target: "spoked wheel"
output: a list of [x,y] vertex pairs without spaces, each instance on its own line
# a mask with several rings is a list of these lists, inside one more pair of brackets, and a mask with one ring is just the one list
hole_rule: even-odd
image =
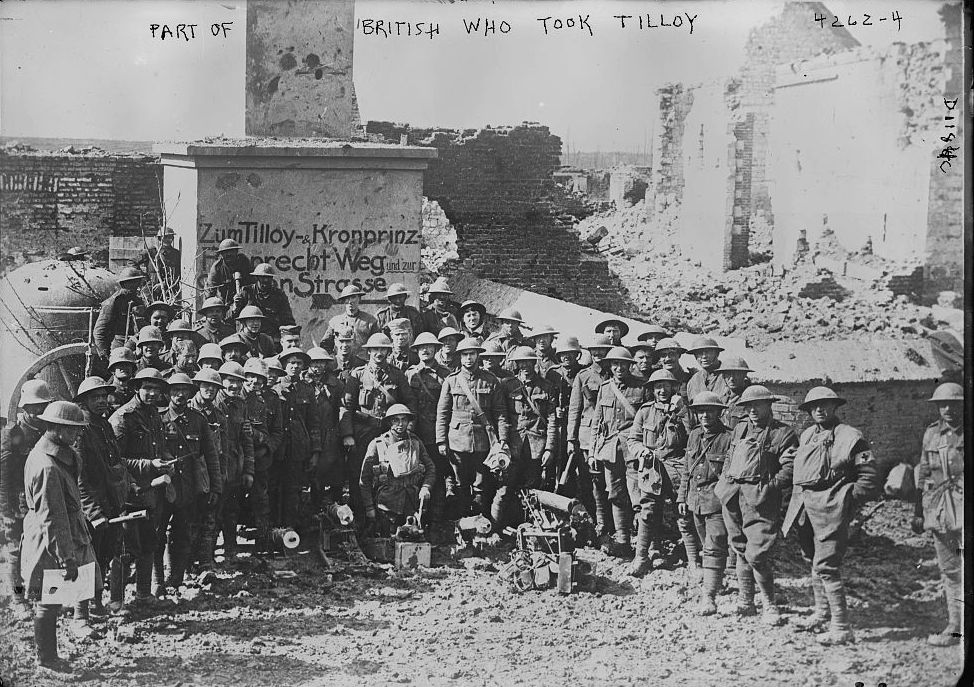
[[12,390],[7,418],[17,418],[21,389],[24,382],[36,378],[46,381],[55,397],[66,400],[72,400],[79,385],[86,375],[88,345],[84,343],[71,343],[54,348],[41,356],[25,370]]

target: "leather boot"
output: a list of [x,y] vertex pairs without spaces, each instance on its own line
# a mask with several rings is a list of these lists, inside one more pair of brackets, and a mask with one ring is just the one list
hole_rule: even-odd
[[737,615],[746,617],[756,615],[756,608],[754,604],[755,584],[754,572],[743,556],[738,555],[736,561],[736,571],[738,586],[738,601],[735,610]]
[[144,600],[148,597],[151,597],[152,575],[153,562],[151,557],[145,556],[141,556],[135,560],[136,584],[136,595],[139,599]]
[[715,615],[716,611],[716,597],[723,581],[723,568],[703,568],[703,582],[697,614],[703,616]]
[[651,527],[646,518],[639,518],[635,550],[635,555],[630,568],[630,574],[635,577],[642,577],[653,569],[653,565],[649,555],[651,543]]
[[[122,562],[121,557],[115,557],[110,561],[109,570],[110,602],[110,606],[114,606],[118,604],[124,605],[125,583],[125,567]],[[115,613],[115,608],[110,609]]]
[[38,673],[45,676],[59,677],[71,672],[71,668],[69,664],[58,656],[57,645],[57,620],[61,606],[55,606],[35,604],[34,627],[34,634]]
[[824,580],[823,583],[831,613],[830,630],[818,637],[818,642],[824,646],[830,646],[846,644],[854,642],[854,636],[849,624],[846,598],[841,578],[837,579],[833,578]]
[[940,632],[927,636],[927,643],[933,646],[944,647],[958,644],[962,637],[963,609],[963,592],[961,580],[959,575],[942,575],[943,586],[946,599],[948,615],[948,622],[946,628]]
[[165,595],[165,575],[164,562],[166,545],[164,538],[158,545],[156,549],[153,553],[153,569],[152,573],[153,583],[153,587],[152,592],[154,596],[160,597]]
[[814,611],[812,615],[805,618],[796,619],[791,623],[798,631],[817,631],[824,628],[829,619],[829,603],[827,598],[822,580],[816,573],[812,572],[811,579],[814,603]]
[[767,625],[772,626],[778,626],[782,623],[782,618],[778,607],[775,600],[774,579],[771,569],[764,570],[760,570],[756,568],[752,568],[754,579],[761,599],[762,609],[762,622]]
[[170,558],[170,569],[168,578],[166,581],[166,586],[176,588],[181,587],[184,581],[186,565],[186,556],[182,554],[177,554],[173,553]]

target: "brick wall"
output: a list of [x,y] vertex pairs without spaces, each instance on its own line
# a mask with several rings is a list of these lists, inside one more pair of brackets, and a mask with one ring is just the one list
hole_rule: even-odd
[[624,289],[602,259],[582,255],[572,218],[588,215],[591,210],[556,183],[553,175],[560,165],[561,141],[544,126],[533,124],[477,130],[422,129],[386,122],[367,122],[366,133],[397,144],[404,134],[410,144],[437,147],[439,157],[431,162],[424,178],[424,196],[438,202],[457,231],[459,261],[443,266],[441,273],[460,271],[595,308],[624,314],[627,301]]
[[[934,405],[927,402],[938,382],[932,381],[897,381],[839,384],[832,387],[849,402],[840,408],[839,415],[847,423],[859,429],[870,442],[878,462],[885,469],[902,460],[913,459],[918,455],[924,429],[937,418],[937,411]],[[773,393],[801,403],[809,389],[821,383],[814,381],[803,384],[767,384]],[[810,425],[808,413],[797,411],[793,425],[799,430]],[[789,421],[787,403],[776,406],[776,415],[784,421]]]
[[141,155],[63,154],[0,151],[0,192],[3,196],[0,211],[0,270],[6,270],[43,257],[51,257],[73,246],[81,246],[93,252],[96,259],[107,264],[108,236],[138,236],[143,231],[150,236],[155,234],[161,223],[162,170],[156,158]]

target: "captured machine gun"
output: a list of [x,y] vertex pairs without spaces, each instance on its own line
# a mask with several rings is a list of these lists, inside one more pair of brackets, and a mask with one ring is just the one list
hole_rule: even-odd
[[519,591],[556,587],[560,593],[569,594],[576,588],[584,575],[592,573],[588,562],[577,560],[576,546],[592,539],[594,532],[591,520],[581,503],[576,500],[545,491],[525,488],[518,493],[528,521],[515,528],[506,528],[505,533],[515,537],[517,546],[511,554],[511,561],[500,569],[498,575],[512,584]]
[[325,507],[316,517],[319,528],[319,538],[317,553],[321,561],[326,567],[331,568],[332,564],[328,557],[328,552],[338,552],[343,554],[351,565],[365,565],[369,563],[362,550],[359,543],[354,522],[354,514],[350,507],[344,504],[330,502]]

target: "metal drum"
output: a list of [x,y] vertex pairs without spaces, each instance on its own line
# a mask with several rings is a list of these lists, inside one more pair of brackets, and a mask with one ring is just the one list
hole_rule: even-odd
[[[88,342],[90,327],[97,316],[101,302],[117,289],[116,277],[107,269],[94,266],[87,260],[74,258],[69,260],[55,259],[30,263],[10,272],[0,280],[0,412],[6,420],[11,401],[17,404],[20,385],[25,372],[51,351],[67,344]],[[84,373],[84,355],[70,354],[53,360],[34,375],[47,381],[55,395],[70,400]]]

